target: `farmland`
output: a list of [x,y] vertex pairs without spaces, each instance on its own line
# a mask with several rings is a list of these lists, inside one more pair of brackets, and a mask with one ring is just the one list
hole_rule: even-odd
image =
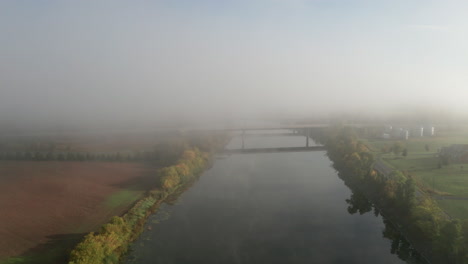
[[135,203],[148,195],[148,191],[157,188],[159,183],[158,169],[171,165],[179,160],[183,152],[190,146],[209,152],[215,147],[223,145],[226,139],[224,135],[183,134],[175,131],[169,132],[79,134],[0,136],[0,223],[0,264],[27,263],[65,263],[71,250],[88,232],[96,232],[113,217],[125,214]]
[[[53,244],[52,249],[58,245],[62,247],[68,244],[72,245],[80,239],[82,234],[94,230],[114,215],[121,215],[137,200],[144,194],[145,190],[155,184],[150,176],[154,175],[155,167],[141,163],[95,162],[71,162],[49,161],[38,162],[24,161],[1,161],[0,166],[0,229],[0,259],[13,256],[23,255],[27,256],[43,250],[41,248],[48,245],[48,251],[53,256],[41,256],[47,258],[56,258],[49,245]],[[62,254],[64,250],[56,250]]]
[[[446,165],[441,165],[438,156],[438,151],[443,147],[449,146],[453,144],[468,144],[468,132],[459,130],[457,131],[444,131],[439,133],[432,137],[423,137],[411,138],[405,141],[378,139],[366,139],[365,142],[378,157],[390,167],[404,172],[414,178],[420,190],[424,193],[434,198],[442,209],[452,217],[464,219],[468,219],[468,164],[458,163],[454,162]],[[395,143],[402,145],[402,149],[407,149],[407,154],[405,157],[402,151],[395,153],[390,150]]]

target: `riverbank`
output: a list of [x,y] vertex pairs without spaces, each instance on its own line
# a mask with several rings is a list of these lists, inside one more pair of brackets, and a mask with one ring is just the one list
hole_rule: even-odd
[[142,231],[145,221],[149,215],[156,211],[160,204],[173,196],[178,194],[193,183],[204,169],[209,165],[210,157],[208,153],[199,151],[198,149],[191,149],[184,152],[181,159],[174,165],[161,169],[158,175],[159,184],[160,188],[151,191],[142,199],[133,206],[127,213],[120,217],[118,216],[113,217],[110,222],[102,226],[99,232],[95,233],[93,232],[85,236],[84,240],[73,249],[70,255],[70,264],[109,263],[118,263],[120,259],[126,252],[130,243],[136,239]]
[[465,161],[461,160],[442,159],[439,155],[441,150],[453,145],[464,146],[468,141],[467,131],[461,130],[440,131],[435,135],[428,137],[416,137],[405,140],[391,139],[369,138],[365,138],[365,144],[369,146],[372,152],[378,157],[382,164],[391,169],[396,169],[404,172],[413,177],[418,188],[422,194],[432,197],[441,209],[442,208],[451,218],[468,219],[468,197],[467,193],[468,187],[468,170],[463,169],[466,165]]
[[468,225],[464,222],[448,219],[433,200],[424,196],[415,195],[415,183],[411,176],[395,169],[390,175],[383,175],[374,170],[375,157],[366,145],[358,139],[353,130],[348,128],[335,128],[329,132],[327,137],[321,138],[327,146],[328,154],[334,165],[340,171],[345,171],[344,176],[364,191],[366,195],[381,208],[389,218],[404,230],[405,234],[420,251],[428,258],[431,263],[467,263],[467,255],[466,246],[468,242]]
[[[111,141],[112,145],[129,147],[121,152],[126,158],[108,162],[86,159],[77,161],[54,159],[52,155],[48,155],[49,159],[43,159],[31,161],[21,159],[15,160],[0,161],[1,187],[0,204],[5,220],[0,222],[0,264],[26,263],[30,264],[51,263],[66,263],[72,250],[88,232],[99,230],[102,225],[109,222],[113,216],[122,216],[131,209],[142,205],[139,201],[151,195],[161,200],[164,191],[169,199],[184,188],[176,188],[182,185],[189,186],[188,177],[181,171],[177,178],[161,183],[160,179],[164,178],[161,168],[170,167],[190,158],[185,155],[192,150],[209,156],[223,146],[228,140],[226,133],[174,133],[162,136],[154,135],[152,143],[145,138],[146,145],[134,145],[135,135],[130,135],[118,142]],[[183,167],[191,173],[198,173],[191,165]],[[132,151],[133,147],[144,147],[144,149]],[[86,146],[87,141],[80,141],[81,146]],[[104,149],[99,148],[92,150],[99,151]]]

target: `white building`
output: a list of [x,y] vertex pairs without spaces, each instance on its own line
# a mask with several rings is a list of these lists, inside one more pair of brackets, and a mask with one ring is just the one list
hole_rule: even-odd
[[382,136],[383,139],[390,139],[390,134],[386,133],[383,133]]

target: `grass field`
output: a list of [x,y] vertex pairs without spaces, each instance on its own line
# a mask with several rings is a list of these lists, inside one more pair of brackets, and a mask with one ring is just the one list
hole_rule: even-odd
[[[399,141],[405,144],[408,150],[408,154],[422,154],[437,153],[440,148],[454,144],[468,144],[468,131],[464,132],[464,131],[440,132],[435,135],[437,136],[429,137],[410,137],[410,139],[406,141],[389,139],[388,140],[382,139],[367,139],[365,140],[374,152],[381,152],[382,148],[386,146],[392,146],[395,142]],[[427,144],[429,147],[429,151],[426,151],[425,147]]]
[[406,157],[397,157],[385,155],[382,156],[383,160],[384,160],[393,167],[401,170],[408,171],[415,171],[428,170],[437,169],[438,165],[438,158],[431,154],[428,155],[409,155],[405,158]]
[[[66,248],[73,245],[81,238],[83,233],[95,230],[113,216],[123,214],[154,182],[154,169],[143,164],[128,163],[80,162],[46,162],[2,161],[0,166],[0,220],[0,263],[54,263],[53,259],[64,253]],[[11,256],[23,256],[11,258],[6,262],[1,260]]]
[[442,209],[451,216],[455,218],[466,219],[468,214],[468,201],[464,200],[438,200],[437,202]]
[[129,189],[131,190],[122,190],[114,193],[108,197],[106,199],[103,204],[104,204],[104,206],[112,210],[113,210],[119,207],[123,204],[131,204],[138,200],[142,195],[144,192],[141,190]]
[[[468,164],[452,164],[438,168],[439,161],[437,154],[440,148],[454,144],[468,144],[468,133],[454,133],[432,137],[412,138],[406,141],[400,141],[407,150],[408,155],[404,157],[400,154],[396,155],[393,153],[382,153],[382,149],[386,147],[390,147],[398,140],[387,140],[379,139],[365,140],[365,142],[375,154],[390,166],[401,171],[405,171],[415,179],[420,189],[430,194],[446,196],[468,197]],[[452,217],[463,218],[468,218],[468,200],[437,200],[438,204]],[[426,151],[426,145],[429,145],[429,151]]]
[[430,169],[412,172],[411,174],[415,176],[420,180],[428,187],[440,192],[446,193],[450,195],[465,197],[468,197],[468,168],[461,169],[459,164],[455,164],[453,165],[445,166],[440,169]]

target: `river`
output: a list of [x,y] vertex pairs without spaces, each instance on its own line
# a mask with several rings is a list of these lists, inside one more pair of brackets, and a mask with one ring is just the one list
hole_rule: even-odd
[[[359,195],[354,194],[337,175],[324,151],[310,152],[250,154],[236,154],[216,157],[213,167],[206,171],[195,184],[180,197],[175,204],[162,206],[160,210],[149,218],[144,232],[134,244],[125,262],[129,264],[160,263],[164,264],[181,263],[217,263],[348,263],[406,263],[390,251],[395,248],[395,243],[383,236],[384,225],[382,217],[369,208],[361,214],[350,209],[351,200],[358,200]],[[245,147],[281,147],[304,146],[306,138],[299,136],[270,135],[266,136],[248,136],[245,141]],[[242,140],[238,137],[229,142],[228,148],[239,148]]]

